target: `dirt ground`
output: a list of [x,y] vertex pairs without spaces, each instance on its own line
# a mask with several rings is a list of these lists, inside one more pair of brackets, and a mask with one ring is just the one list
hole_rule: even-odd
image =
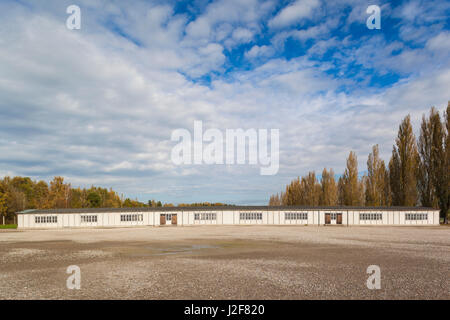
[[[0,230],[0,299],[450,299],[450,227],[419,227],[265,226],[205,226],[175,227],[166,226],[134,228],[35,230],[20,231]],[[78,265],[81,271],[81,290],[70,290],[66,288],[67,268],[71,265]],[[381,290],[368,290],[366,283],[368,278],[367,269],[369,265],[378,265],[381,271]]]

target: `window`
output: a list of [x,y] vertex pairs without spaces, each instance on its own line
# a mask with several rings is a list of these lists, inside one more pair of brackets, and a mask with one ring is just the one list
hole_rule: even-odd
[[424,220],[428,220],[428,213],[406,213],[405,215],[405,219],[408,221],[415,221],[419,220],[423,221]]
[[45,223],[57,223],[57,216],[36,216],[35,218],[35,222],[36,224]]
[[285,212],[285,219],[288,220],[307,220],[308,218],[308,213],[306,212]]
[[240,212],[240,220],[262,220],[262,213],[260,212]]
[[374,220],[372,221],[382,220],[382,214],[380,213],[360,213],[360,220]]
[[217,214],[215,213],[195,213],[194,216],[194,220],[217,220]]
[[121,222],[129,222],[133,221],[134,222],[139,221],[143,221],[143,214],[121,214],[120,218],[121,220]]
[[81,218],[81,223],[89,223],[94,222],[92,223],[97,223],[98,219],[97,215],[82,215]]

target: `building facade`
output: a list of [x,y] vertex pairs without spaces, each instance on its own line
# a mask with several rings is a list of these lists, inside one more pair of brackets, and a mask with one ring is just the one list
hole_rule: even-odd
[[408,208],[402,207],[299,207],[295,206],[283,207],[253,206],[226,206],[222,207],[177,207],[143,208],[119,208],[34,210],[27,210],[18,213],[18,228],[24,229],[31,228],[67,228],[120,227],[146,226],[221,225],[342,225],[346,226],[361,225],[385,226],[390,225],[394,226],[411,225],[422,226],[439,225],[439,210],[428,208],[412,207]]

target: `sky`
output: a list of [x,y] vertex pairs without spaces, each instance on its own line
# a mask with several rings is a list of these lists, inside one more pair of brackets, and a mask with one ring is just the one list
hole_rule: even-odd
[[[357,153],[360,172],[364,172],[368,155],[373,145],[379,144],[381,157],[388,163],[400,121],[409,113],[417,136],[421,117],[433,106],[442,112],[450,99],[450,1],[331,1],[309,0],[280,1],[264,0],[170,1],[125,1],[89,0],[17,1],[1,0],[0,5],[0,176],[28,176],[34,179],[50,181],[54,176],[62,176],[75,187],[96,186],[111,187],[125,196],[145,201],[153,199],[174,203],[207,201],[252,205],[266,205],[270,195],[280,191],[295,177],[332,167],[337,174],[343,173],[346,158],[351,150]],[[279,129],[279,169],[276,175],[260,175],[260,165],[175,165],[171,159],[171,150],[177,142],[171,141],[171,132],[182,127],[193,132],[194,121],[202,121],[204,129]],[[81,28],[72,30],[66,28],[67,8],[76,4],[81,10]],[[381,29],[367,29],[368,5],[378,5],[381,9]]]

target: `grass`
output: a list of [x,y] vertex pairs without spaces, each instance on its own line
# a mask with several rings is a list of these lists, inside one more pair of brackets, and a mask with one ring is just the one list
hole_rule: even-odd
[[15,229],[17,228],[17,224],[8,224],[4,225],[0,225],[0,229]]

